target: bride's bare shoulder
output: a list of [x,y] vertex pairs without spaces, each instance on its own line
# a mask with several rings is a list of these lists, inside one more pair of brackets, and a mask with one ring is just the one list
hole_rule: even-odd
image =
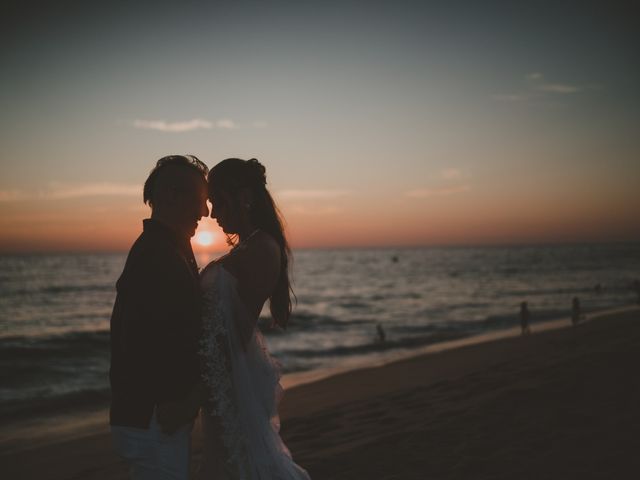
[[276,240],[266,232],[260,231],[255,234],[247,243],[244,248],[227,257],[224,261],[225,268],[240,277],[252,283],[259,278],[263,279],[267,279],[279,276],[280,262],[280,248]]

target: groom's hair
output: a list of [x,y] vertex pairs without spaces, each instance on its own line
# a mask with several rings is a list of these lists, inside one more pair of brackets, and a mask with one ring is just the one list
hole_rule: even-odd
[[169,155],[158,160],[155,167],[153,168],[144,184],[143,197],[144,203],[153,207],[156,202],[157,192],[169,184],[176,187],[180,180],[184,180],[184,172],[190,175],[195,173],[199,177],[206,181],[207,175],[209,171],[208,167],[196,157],[192,155]]

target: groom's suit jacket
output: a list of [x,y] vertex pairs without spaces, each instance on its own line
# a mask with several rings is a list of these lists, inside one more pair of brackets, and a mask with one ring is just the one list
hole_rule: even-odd
[[143,231],[130,250],[124,269],[116,284],[117,294],[111,319],[111,359],[110,378],[112,394],[110,421],[112,425],[148,428],[155,406],[164,401],[178,400],[186,395],[200,378],[198,343],[200,336],[201,293],[196,262],[188,239],[178,237],[171,229],[154,220],[148,219],[143,222]]

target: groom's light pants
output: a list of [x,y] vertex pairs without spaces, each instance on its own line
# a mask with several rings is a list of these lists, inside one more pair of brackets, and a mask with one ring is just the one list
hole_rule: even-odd
[[130,469],[130,479],[135,480],[187,480],[189,476],[189,471],[192,423],[183,427],[173,434],[169,435],[162,432],[154,413],[148,430],[121,426],[111,426],[112,441],[115,451],[129,463]]

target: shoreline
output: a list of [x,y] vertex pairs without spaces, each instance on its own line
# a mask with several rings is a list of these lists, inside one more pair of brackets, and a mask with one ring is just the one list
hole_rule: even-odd
[[[39,415],[26,420],[19,420],[4,426],[0,442],[0,455],[32,450],[61,442],[76,440],[98,434],[104,435],[109,433],[108,420],[108,404],[84,407],[76,412],[55,412]],[[340,366],[282,375],[281,383],[285,391],[285,400],[292,390],[339,376],[347,375],[387,366],[392,364],[465,347],[485,344],[505,339],[517,338],[522,336],[520,327],[511,327],[493,331],[435,343],[414,349],[407,349],[403,351],[391,351],[374,359],[359,359],[351,362],[347,361]],[[531,323],[531,336],[545,332],[573,327],[569,317]],[[637,306],[630,305],[616,308],[590,312],[578,325],[585,324],[604,316],[616,315],[636,310]]]
[[[379,358],[372,360],[357,360],[346,366],[329,368],[285,374],[280,382],[286,390],[325,379],[329,377],[370,368],[381,367],[396,362],[412,358],[473,345],[485,343],[508,338],[522,337],[521,328],[518,326],[501,329],[497,329],[486,333],[474,334],[455,339],[432,343],[418,348],[393,351],[379,355]],[[571,320],[569,316],[530,323],[531,335],[542,332],[572,327]],[[586,313],[585,317],[580,321],[579,325],[589,322],[603,316],[614,315],[634,310],[640,307],[633,305],[620,306]]]
[[[640,385],[629,366],[640,363],[640,306],[599,313],[574,328],[545,328],[531,335],[506,337],[411,357],[389,363],[337,374],[288,389],[281,405],[282,435],[296,462],[306,469],[314,480],[409,479],[503,479],[630,478],[629,472],[638,472],[640,461],[636,453],[640,429]],[[32,441],[29,449],[0,452],[3,472],[7,478],[117,480],[128,478],[126,465],[113,453],[106,421],[97,427],[89,415],[81,437],[55,435],[56,430],[48,432],[56,440],[47,444]],[[194,428],[192,468],[198,464],[201,453],[201,431]]]

